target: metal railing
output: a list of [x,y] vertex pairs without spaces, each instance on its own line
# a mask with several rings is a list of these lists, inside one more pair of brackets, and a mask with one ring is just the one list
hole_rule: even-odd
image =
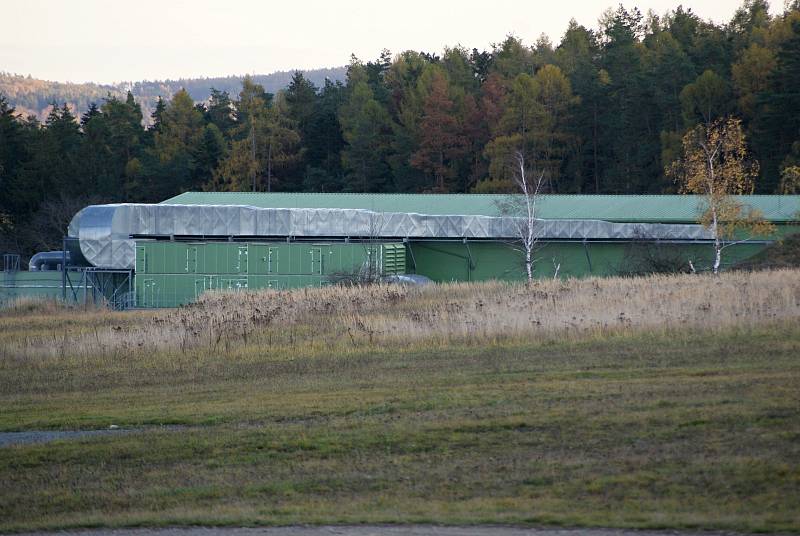
[[8,254],[3,254],[3,272],[9,273],[12,272],[16,272],[20,270],[20,255],[16,254],[10,254],[6,253]]

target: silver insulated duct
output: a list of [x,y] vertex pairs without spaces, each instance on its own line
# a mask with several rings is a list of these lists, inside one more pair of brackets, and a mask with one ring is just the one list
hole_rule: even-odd
[[[69,237],[78,239],[73,258],[81,256],[92,266],[113,269],[133,269],[135,262],[135,238],[159,237],[204,238],[316,238],[437,239],[483,239],[512,240],[518,237],[519,218],[466,215],[434,215],[393,212],[376,212],[359,209],[268,208],[234,205],[109,204],[88,206],[75,215],[69,226]],[[668,240],[707,240],[712,237],[701,225],[617,223],[597,220],[538,220],[536,234],[543,240],[604,240],[627,239]]]

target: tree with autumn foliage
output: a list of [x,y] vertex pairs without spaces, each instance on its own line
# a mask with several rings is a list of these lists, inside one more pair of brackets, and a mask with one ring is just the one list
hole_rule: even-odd
[[486,153],[490,160],[489,173],[494,180],[513,182],[516,172],[515,155],[518,151],[531,168],[544,173],[546,190],[557,191],[562,165],[567,153],[568,144],[571,137],[566,128],[566,124],[571,108],[577,101],[572,92],[570,82],[556,65],[545,65],[533,77],[524,73],[517,76],[510,85],[509,91],[503,100],[504,110],[494,129],[495,137],[486,145]]
[[455,174],[454,161],[466,153],[468,142],[463,132],[463,128],[454,113],[454,104],[449,95],[448,83],[443,73],[435,72],[432,78],[430,91],[424,102],[421,123],[419,148],[411,157],[411,165],[433,176],[434,182],[434,190],[438,192],[448,192],[447,183]]
[[699,221],[712,234],[714,251],[713,273],[719,273],[723,251],[729,246],[743,242],[755,236],[767,236],[774,231],[772,224],[764,220],[760,213],[740,201],[734,196],[753,193],[754,179],[758,173],[758,163],[749,160],[743,130],[739,119],[729,117],[706,124],[699,124],[687,132],[682,141],[684,156],[667,170],[675,179],[683,193],[702,196],[705,206]]

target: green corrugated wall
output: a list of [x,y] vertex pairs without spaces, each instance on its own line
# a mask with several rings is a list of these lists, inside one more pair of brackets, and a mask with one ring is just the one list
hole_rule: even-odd
[[[495,242],[443,242],[429,241],[410,243],[409,264],[418,273],[440,282],[453,281],[477,281],[493,279],[522,280],[526,278],[522,253],[515,245]],[[535,253],[535,276],[541,278],[552,278],[558,266],[559,277],[611,276],[627,274],[643,261],[639,258],[642,254],[631,242],[547,242],[539,246]],[[676,261],[692,261],[698,271],[708,269],[713,253],[711,244],[664,244],[661,251]],[[737,245],[726,250],[724,257],[724,267],[732,265],[755,254],[763,248],[763,244],[750,243]]]
[[365,269],[384,275],[403,273],[407,272],[405,246],[397,243],[300,243],[176,242],[138,241],[136,248],[136,271],[135,282],[136,304],[141,307],[173,307],[191,302],[208,290],[283,289],[325,285],[340,278],[350,277]]
[[15,271],[13,272],[0,272],[0,306],[21,298],[46,299],[62,299],[62,273],[55,271]]
[[[327,285],[339,277],[354,273],[371,263],[380,274],[417,273],[438,281],[524,280],[525,276],[522,253],[511,244],[486,241],[457,242],[435,241],[383,244],[345,243],[297,243],[163,242],[141,241],[137,243],[135,288],[137,305],[141,307],[172,307],[191,302],[208,290],[284,289]],[[603,276],[625,274],[634,269],[643,250],[655,246],[620,242],[573,242],[545,242],[536,251],[535,276],[541,278],[552,278],[557,270],[560,277]],[[710,244],[664,244],[659,251],[677,262],[691,261],[698,270],[708,269],[712,253]],[[756,253],[763,248],[763,244],[747,243],[726,250],[725,265],[729,266]]]

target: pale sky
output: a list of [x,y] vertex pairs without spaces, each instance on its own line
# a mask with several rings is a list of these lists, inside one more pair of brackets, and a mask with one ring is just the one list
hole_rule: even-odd
[[[376,0],[282,0],[278,2],[241,0],[0,0],[0,19],[5,19],[0,34],[0,70],[51,80],[78,82],[113,82],[253,73],[267,74],[273,71],[347,65],[351,52],[366,60],[376,58],[384,47],[395,53],[409,49],[439,52],[446,46],[462,45],[482,49],[512,33],[531,44],[544,32],[557,44],[571,18],[592,29],[605,8],[618,6],[619,0],[553,0],[549,1],[475,0],[450,1],[410,0],[389,3]],[[683,0],[700,17],[726,23],[741,3],[737,0]],[[638,4],[624,2],[627,8],[637,5],[645,15],[649,8],[660,15],[677,6],[682,0],[644,0]],[[773,5],[773,11],[781,10],[782,5]]]

